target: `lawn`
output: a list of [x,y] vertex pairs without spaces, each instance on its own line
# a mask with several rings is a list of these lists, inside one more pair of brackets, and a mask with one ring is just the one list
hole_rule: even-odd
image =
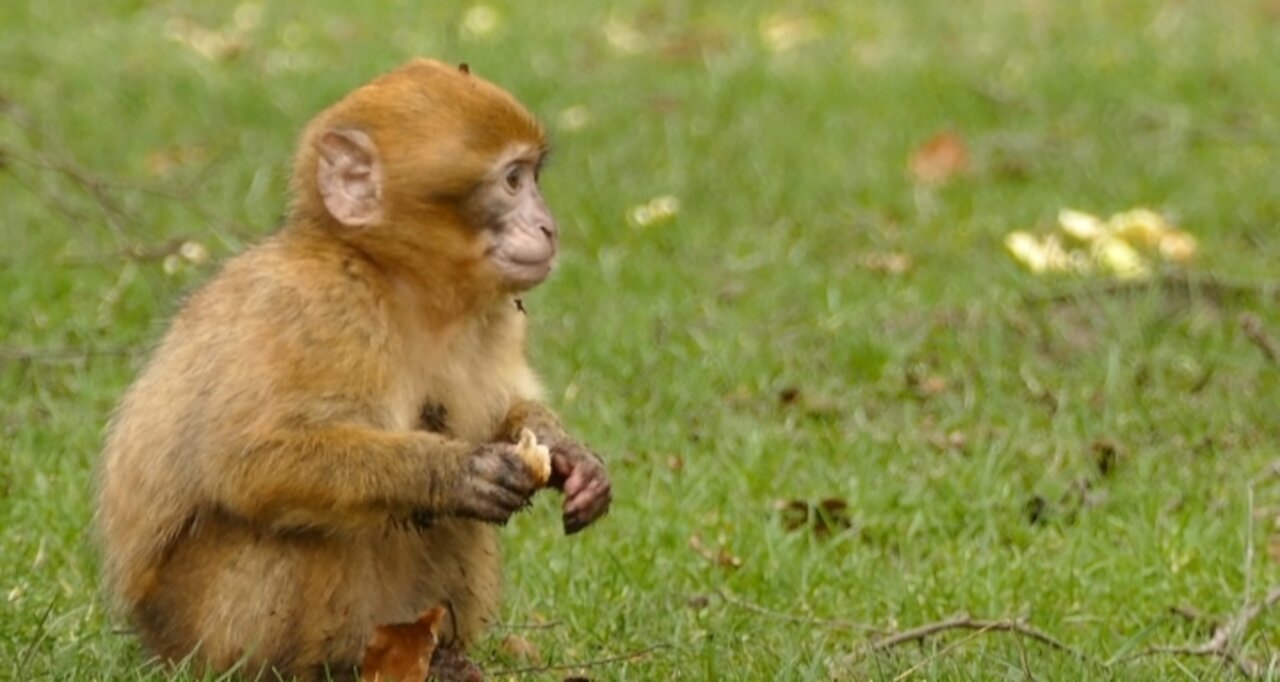
[[[263,3],[46,0],[0,3],[0,679],[166,679],[101,605],[90,525],[92,473],[107,416],[183,295],[213,275],[219,262],[272,231],[284,210],[291,149],[304,122],[347,90],[417,54],[457,61],[510,89],[547,123],[556,150],[544,187],[563,229],[563,261],[551,280],[528,297],[533,358],[565,420],[608,459],[617,497],[611,516],[581,536],[562,537],[554,495],[505,528],[507,586],[502,624],[477,654],[487,669],[540,679],[1043,679],[1280,679],[1280,603],[1239,621],[1216,656],[1156,653],[1157,646],[1200,646],[1280,584],[1280,372],[1274,352],[1280,333],[1280,2],[1260,1],[703,2]],[[1149,206],[1196,238],[1189,263],[1153,263],[1150,276],[1120,281],[1104,272],[1034,274],[1010,257],[1003,240],[1014,229],[1047,235],[1065,207],[1104,215]],[[909,170],[923,143],[942,132],[965,156],[931,183]],[[883,638],[967,614],[977,624],[895,644]]]

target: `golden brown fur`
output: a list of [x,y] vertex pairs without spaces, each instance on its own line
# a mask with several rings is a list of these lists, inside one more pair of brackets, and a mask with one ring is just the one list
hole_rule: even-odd
[[[431,606],[448,603],[451,615],[441,639],[470,645],[493,618],[499,598],[499,549],[494,525],[445,513],[475,447],[506,437],[515,404],[531,415],[550,415],[538,404],[539,384],[524,360],[525,319],[511,291],[489,265],[467,212],[467,195],[506,145],[546,146],[535,120],[498,87],[444,65],[420,59],[357,90],[308,125],[295,162],[294,205],[284,230],[226,264],[218,275],[188,300],[114,415],[99,469],[97,524],[103,548],[105,588],[132,621],[149,650],[173,660],[197,651],[196,661],[223,671],[245,657],[249,673],[269,667],[307,679],[325,669],[350,670],[359,663],[375,625],[412,621]],[[348,229],[327,214],[316,186],[316,135],[341,126],[361,126],[383,154],[385,222],[373,228]],[[420,429],[419,417],[428,404],[447,416],[444,434]],[[427,509],[429,524],[411,521]]]

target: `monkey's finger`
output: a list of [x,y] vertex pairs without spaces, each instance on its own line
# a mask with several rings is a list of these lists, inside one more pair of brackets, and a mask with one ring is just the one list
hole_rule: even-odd
[[566,529],[575,528],[579,530],[604,515],[607,511],[612,499],[611,487],[607,480],[597,480],[589,489],[579,496],[566,500],[563,516]]
[[565,483],[572,473],[574,469],[574,462],[572,458],[564,453],[562,449],[558,447],[552,449],[552,455],[551,459],[552,469],[552,474],[547,485],[557,489],[563,490]]
[[566,535],[571,535],[583,530],[608,512],[607,504],[601,507],[594,507],[587,513],[578,514],[570,516],[563,517],[563,526]]
[[603,496],[611,496],[611,487],[608,479],[598,472],[586,472],[582,470],[587,467],[580,467],[578,472],[582,474],[576,481],[571,477],[570,481],[565,484],[565,497],[564,512],[570,514],[576,513],[589,506],[594,500]]
[[563,492],[567,498],[572,498],[578,496],[581,492],[587,488],[591,481],[598,477],[598,473],[592,465],[584,462],[576,466],[563,485]]
[[504,523],[515,513],[529,505],[528,497],[511,491],[499,486],[490,484],[479,488],[476,492],[472,503],[463,510],[463,515],[483,521],[493,523]]

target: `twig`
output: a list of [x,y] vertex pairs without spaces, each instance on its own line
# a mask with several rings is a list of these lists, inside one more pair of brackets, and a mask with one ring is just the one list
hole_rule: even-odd
[[93,357],[127,356],[138,353],[140,349],[133,346],[90,348],[72,348],[50,349],[29,348],[9,346],[0,346],[0,361],[48,363],[81,362]]
[[498,623],[493,626],[497,629],[514,630],[547,630],[556,628],[564,625],[564,621],[555,620],[542,623]]
[[30,641],[19,657],[16,673],[16,678],[21,679],[24,671],[38,647],[42,644],[49,634],[47,628],[49,618],[58,600],[56,593],[50,600],[40,618]]
[[1251,299],[1269,301],[1280,301],[1280,282],[1268,280],[1256,283],[1229,282],[1212,275],[1200,276],[1185,274],[1164,274],[1150,279],[1138,281],[1111,282],[1098,286],[1079,287],[1069,291],[1042,295],[1025,295],[1022,300],[1027,304],[1054,305],[1095,297],[1133,294],[1155,289],[1188,297],[1203,296],[1219,303],[1229,300],[1239,301]]
[[956,649],[990,631],[992,627],[984,627],[959,640],[952,643],[944,647],[940,650],[924,658],[893,678],[893,682],[901,682],[931,662],[946,655]]
[[1246,632],[1252,623],[1265,611],[1280,602],[1280,584],[1271,588],[1263,599],[1246,604],[1238,613],[1215,628],[1211,638],[1203,644],[1178,646],[1163,645],[1150,647],[1122,660],[1132,660],[1157,655],[1175,655],[1205,657],[1215,657],[1237,668],[1241,674],[1248,678],[1257,678],[1263,670],[1263,665],[1232,650],[1233,646]]
[[519,675],[532,674],[556,671],[567,671],[598,667],[620,662],[635,660],[655,651],[670,648],[670,644],[663,643],[651,646],[626,654],[571,663],[545,665],[506,669],[488,672],[488,676],[495,677],[506,675]]
[[1178,616],[1191,623],[1212,628],[1218,627],[1220,621],[1214,616],[1205,613],[1189,605],[1178,605],[1169,608],[1169,612],[1173,615]]
[[728,604],[756,614],[790,622],[836,629],[853,630],[877,634],[884,634],[885,630],[868,624],[840,619],[827,619],[802,616],[772,610],[740,599],[722,590],[717,589],[717,595]]
[[1280,364],[1280,345],[1268,333],[1259,317],[1251,313],[1242,313],[1239,317],[1239,324],[1246,338],[1259,349],[1267,360],[1273,364]]
[[995,620],[973,619],[965,613],[950,619],[927,624],[873,641],[864,647],[864,653],[877,653],[910,642],[921,641],[935,635],[951,630],[975,630],[983,632],[1008,632],[1028,638],[1084,661],[1090,660],[1088,656],[1081,651],[1062,642],[1041,630],[1029,625],[1020,619],[1006,618]]
[[0,146],[0,151],[6,160],[39,169],[58,173],[95,192],[105,189],[112,189],[135,192],[183,202],[189,198],[186,192],[173,190],[161,187],[104,178],[69,159],[41,154],[28,154],[16,151],[11,147]]

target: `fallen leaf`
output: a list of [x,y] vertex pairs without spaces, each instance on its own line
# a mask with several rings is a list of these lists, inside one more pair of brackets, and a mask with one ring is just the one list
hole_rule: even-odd
[[1040,525],[1046,522],[1048,509],[1048,501],[1043,497],[1039,495],[1033,495],[1024,505],[1024,514],[1028,522],[1032,525]]
[[805,526],[808,522],[810,514],[810,508],[807,502],[800,500],[776,500],[773,506],[778,513],[783,527],[789,531],[795,531]]
[[649,48],[649,39],[630,22],[617,17],[612,16],[604,23],[601,30],[607,42],[619,53],[629,55],[637,54]]
[[722,544],[716,552],[707,548],[703,542],[700,534],[696,533],[689,538],[689,547],[707,561],[714,563],[723,568],[732,569],[740,568],[743,564],[743,560],[733,554]]
[[831,417],[840,415],[842,405],[838,399],[830,396],[809,394],[804,392],[798,387],[790,386],[781,390],[778,395],[779,404],[786,406],[798,408],[807,415],[813,417]]
[[896,276],[900,276],[907,273],[913,267],[913,260],[909,254],[898,252],[872,252],[863,255],[859,264],[865,269],[875,273]]
[[571,132],[581,130],[591,123],[592,119],[591,111],[585,105],[575,105],[567,108],[561,112],[558,118],[558,127],[563,130]]
[[147,156],[145,162],[148,175],[155,177],[162,177],[171,175],[174,171],[182,167],[197,165],[204,163],[208,157],[208,151],[202,146],[175,146],[151,152]]
[[809,526],[816,537],[825,538],[844,530],[851,528],[853,524],[847,501],[839,498],[831,497],[822,499],[816,505],[802,500],[779,500],[774,503],[774,507],[778,511],[782,525],[787,531],[795,531]]
[[627,214],[628,223],[637,228],[642,228],[670,221],[679,213],[681,207],[679,199],[671,195],[663,195],[654,198],[645,203],[632,207]]
[[1105,477],[1111,474],[1115,469],[1120,453],[1121,449],[1120,445],[1113,441],[1106,439],[1101,439],[1093,442],[1091,446],[1095,464],[1100,475]]
[[705,595],[696,595],[689,597],[686,601],[686,605],[690,608],[696,611],[700,611],[708,607],[710,603],[710,598]]
[[541,657],[538,647],[530,640],[517,634],[509,634],[500,641],[499,648],[503,654],[512,659],[522,662],[537,665],[541,663]]
[[934,135],[923,143],[912,153],[909,163],[911,174],[919,184],[934,186],[945,184],[968,171],[970,167],[970,156],[968,148],[963,139],[955,132],[945,131]]
[[376,627],[374,634],[367,646],[361,670],[361,681],[366,682],[425,682],[429,673],[430,661],[438,643],[439,630],[446,611],[444,607],[438,606],[425,612],[417,621],[410,623],[382,625]]
[[491,6],[483,4],[478,4],[465,11],[459,29],[463,38],[474,41],[481,40],[492,36],[502,23],[502,16],[500,12]]
[[768,51],[775,53],[783,53],[818,39],[819,33],[817,25],[813,18],[805,14],[784,12],[770,15],[760,20],[759,31],[761,40]]
[[932,433],[927,437],[928,443],[941,452],[953,451],[962,453],[966,450],[967,444],[967,437],[961,430],[952,430],[944,435],[940,433]]

